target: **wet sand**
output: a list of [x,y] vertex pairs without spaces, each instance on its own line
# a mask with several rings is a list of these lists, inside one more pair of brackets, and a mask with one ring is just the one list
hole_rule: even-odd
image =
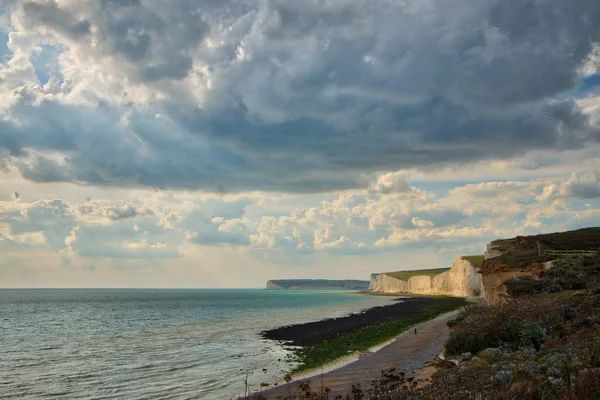
[[[363,388],[369,388],[371,381],[381,378],[381,371],[391,368],[406,372],[407,376],[413,376],[416,371],[424,367],[436,358],[441,352],[448,337],[449,331],[446,322],[459,312],[455,311],[442,315],[432,320],[415,325],[390,343],[374,352],[367,352],[358,360],[334,370],[308,378],[294,381],[289,384],[278,385],[262,392],[262,396],[268,399],[275,399],[279,396],[285,396],[297,393],[298,385],[302,380],[309,380],[314,391],[318,391],[321,386],[331,389],[330,396],[349,393],[352,384],[360,383]],[[255,394],[250,398],[255,399],[259,394]],[[417,334],[413,333],[416,327]]]

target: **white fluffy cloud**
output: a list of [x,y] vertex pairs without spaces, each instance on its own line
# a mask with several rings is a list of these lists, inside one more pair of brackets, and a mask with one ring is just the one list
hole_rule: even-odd
[[104,202],[90,201],[78,207],[79,214],[86,216],[104,218],[114,221],[125,219],[149,216],[155,215],[153,211],[147,208],[141,207],[139,208],[134,205],[125,203],[117,204],[104,204]]
[[[403,177],[401,190],[369,190],[340,193],[337,198],[302,208],[296,207],[281,215],[248,214],[247,209],[261,203],[261,196],[256,195],[225,198],[212,195],[196,198],[190,193],[179,194],[159,192],[153,196],[125,201],[87,200],[81,204],[70,204],[60,199],[42,200],[30,203],[12,200],[0,203],[0,221],[4,226],[4,237],[12,243],[44,244],[59,252],[93,258],[171,258],[180,256],[180,247],[188,243],[205,246],[225,246],[256,251],[274,250],[306,255],[321,251],[362,254],[384,251],[389,247],[422,246],[507,235],[521,228],[542,229],[556,219],[564,221],[575,218],[591,208],[574,202],[585,200],[595,202],[600,198],[597,173],[582,176],[575,174],[562,180],[494,181],[458,186],[439,196],[419,189]],[[384,174],[373,182],[389,182]],[[284,201],[284,197],[272,201]]]

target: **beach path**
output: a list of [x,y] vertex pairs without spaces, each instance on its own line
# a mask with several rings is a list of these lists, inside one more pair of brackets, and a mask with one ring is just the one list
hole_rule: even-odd
[[[399,372],[404,371],[407,377],[414,375],[414,371],[422,368],[437,357],[441,352],[449,334],[446,322],[459,312],[455,311],[440,316],[432,320],[421,323],[412,327],[389,344],[375,352],[369,353],[355,362],[329,372],[305,379],[310,381],[313,391],[318,391],[323,381],[323,387],[331,389],[330,395],[347,394],[350,390],[352,384],[360,383],[363,389],[369,388],[372,380],[381,379],[381,371],[394,368]],[[268,399],[275,399],[279,396],[284,396],[296,393],[301,380],[273,387],[262,392],[262,396]],[[256,398],[259,394],[254,394],[252,399]],[[413,333],[416,327],[417,334]]]

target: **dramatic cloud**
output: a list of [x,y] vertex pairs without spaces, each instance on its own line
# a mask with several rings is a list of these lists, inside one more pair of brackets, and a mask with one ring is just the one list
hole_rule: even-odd
[[[579,87],[581,77],[597,74],[600,6],[596,0],[564,2],[501,1],[417,2],[383,1],[366,8],[359,1],[338,0],[326,3],[297,3],[273,0],[258,1],[129,1],[11,0],[6,6],[8,41],[0,71],[0,142],[2,165],[18,169],[25,178],[38,182],[68,181],[102,186],[199,189],[223,192],[262,190],[289,192],[319,192],[364,187],[364,174],[413,168],[429,170],[486,159],[503,160],[537,150],[580,149],[600,139],[597,113],[567,95]],[[406,190],[400,176],[367,187],[380,194]],[[532,162],[522,168],[538,169],[543,164]]]
[[595,172],[585,176],[581,176],[574,174],[567,180],[563,182],[551,184],[545,187],[543,193],[539,195],[539,199],[543,200],[555,198],[572,198],[589,199],[600,198],[600,172]]
[[481,252],[488,241],[498,238],[598,225],[600,202],[600,2],[596,0],[548,1],[520,0],[421,0],[364,2],[356,0],[305,1],[273,0],[7,0],[0,7],[0,240],[2,285],[52,285],[97,286],[229,286],[235,276],[237,286],[257,285],[276,277],[364,278],[374,271],[447,265],[455,255]]

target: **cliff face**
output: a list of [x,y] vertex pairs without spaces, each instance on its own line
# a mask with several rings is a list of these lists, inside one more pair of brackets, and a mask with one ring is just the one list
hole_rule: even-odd
[[370,280],[369,291],[380,293],[408,293],[409,289],[408,282],[398,279],[392,277],[385,274],[372,274]]
[[510,297],[507,292],[505,282],[510,279],[524,277],[533,275],[528,271],[511,270],[509,271],[505,271],[483,275],[482,278],[482,282],[485,289],[485,299],[487,304],[494,305],[505,301]]
[[530,264],[524,267],[516,267],[505,263],[501,257],[485,260],[480,271],[482,278],[482,282],[485,292],[485,300],[490,305],[494,305],[510,299],[505,282],[512,278],[529,277],[538,280],[543,271],[549,270],[553,266],[553,262],[537,263]]
[[276,284],[273,281],[269,280],[271,281],[267,281],[266,288],[266,289],[275,290],[280,290],[284,289],[284,288]]
[[500,244],[498,244],[493,242],[489,244],[488,243],[486,251],[485,250],[484,254],[485,259],[495,258],[496,257],[504,255],[507,251],[506,247],[505,247]]
[[454,262],[451,268],[447,271],[432,277],[423,275],[410,277],[406,280],[397,279],[385,274],[372,274],[370,282],[369,290],[380,293],[399,293],[433,295],[448,295],[462,297],[474,297],[483,295],[483,288],[481,280],[481,276],[477,273],[477,269],[465,258],[459,257]]

